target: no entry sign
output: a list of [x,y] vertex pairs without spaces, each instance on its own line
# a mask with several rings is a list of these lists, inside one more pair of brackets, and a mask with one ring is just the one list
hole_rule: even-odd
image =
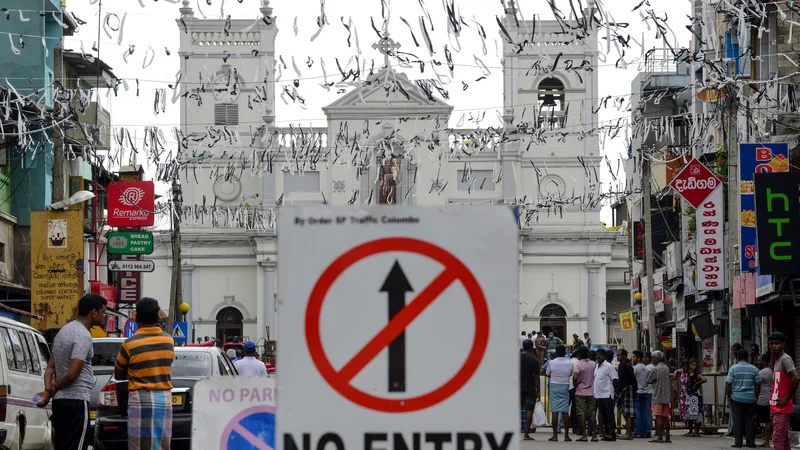
[[284,208],[279,218],[278,253],[281,315],[279,325],[284,353],[292,355],[292,364],[278,366],[282,397],[277,409],[278,421],[277,450],[312,450],[332,444],[339,450],[347,448],[397,450],[405,448],[504,449],[516,444],[515,419],[518,406],[518,342],[516,334],[518,317],[518,278],[517,233],[512,210],[501,207],[378,207],[363,209],[328,207]]

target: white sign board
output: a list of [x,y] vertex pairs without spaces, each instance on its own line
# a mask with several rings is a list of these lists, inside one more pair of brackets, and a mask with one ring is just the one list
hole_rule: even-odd
[[719,184],[696,210],[697,238],[697,260],[696,264],[697,278],[697,291],[723,290],[726,286],[726,264],[724,248],[725,240],[724,227],[725,217],[723,188]]
[[128,261],[122,260],[113,260],[108,263],[108,269],[113,272],[153,272],[155,269],[155,263],[151,260],[132,260]]
[[393,206],[360,208],[320,206],[316,207],[282,207],[278,220],[279,324],[282,354],[291,356],[291,364],[278,364],[281,393],[276,450],[340,450],[467,449],[504,450],[519,447],[518,241],[518,233],[512,209],[504,207],[415,207]]
[[265,377],[221,376],[199,380],[193,388],[192,425],[192,450],[274,449],[276,433],[275,408],[275,379]]

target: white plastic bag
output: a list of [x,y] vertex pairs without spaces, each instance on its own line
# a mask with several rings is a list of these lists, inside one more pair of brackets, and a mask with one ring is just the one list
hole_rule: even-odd
[[536,428],[543,427],[547,427],[547,419],[545,411],[543,405],[541,401],[537,401],[535,406],[533,419],[532,423],[532,427]]

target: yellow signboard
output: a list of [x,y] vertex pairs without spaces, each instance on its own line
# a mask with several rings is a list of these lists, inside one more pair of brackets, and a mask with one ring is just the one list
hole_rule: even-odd
[[64,211],[40,211],[31,213],[31,282],[32,286],[31,299],[32,313],[45,317],[43,320],[31,319],[31,325],[40,330],[58,329],[76,317],[78,301],[83,293],[82,281],[83,255],[83,211],[66,210]]

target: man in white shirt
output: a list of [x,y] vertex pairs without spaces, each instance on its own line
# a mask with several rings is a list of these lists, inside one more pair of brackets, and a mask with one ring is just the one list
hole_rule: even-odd
[[596,351],[597,357],[597,361],[602,361],[595,370],[594,377],[594,395],[600,417],[604,424],[605,435],[602,440],[609,441],[616,441],[616,427],[614,411],[614,393],[613,380],[618,378],[617,373],[613,366],[606,359],[606,351],[603,347]]
[[634,350],[632,360],[634,364],[634,371],[637,382],[636,413],[634,434],[633,438],[650,438],[652,433],[652,410],[651,403],[653,390],[652,385],[648,384],[651,364],[650,363],[650,352],[644,353],[639,350]]
[[559,413],[563,414],[564,420],[565,443],[572,440],[569,436],[570,421],[569,410],[569,388],[573,373],[573,365],[566,357],[566,348],[562,345],[558,345],[555,350],[556,358],[550,361],[546,369],[546,373],[550,380],[549,386],[550,408],[552,415],[552,420],[553,436],[548,440],[554,442],[559,441],[557,437],[559,420]]
[[267,376],[266,365],[255,357],[257,356],[256,344],[250,340],[245,343],[245,357],[242,359],[235,362],[234,365],[239,375],[246,376]]
[[527,339],[525,330],[524,332],[523,330],[521,333],[521,337],[520,335],[519,340],[520,349],[523,349],[523,342]]

